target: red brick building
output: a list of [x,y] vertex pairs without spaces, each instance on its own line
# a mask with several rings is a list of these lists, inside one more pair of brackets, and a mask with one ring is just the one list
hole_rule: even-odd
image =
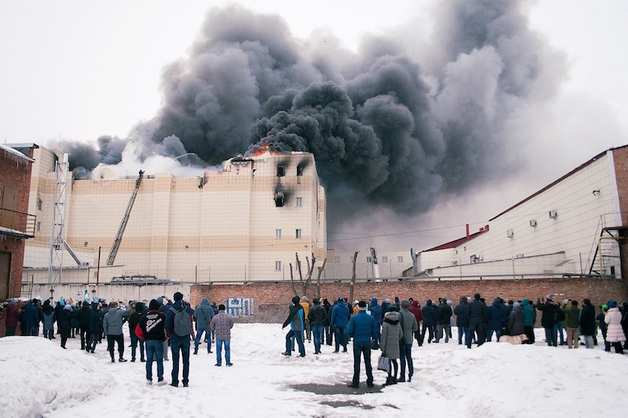
[[[35,160],[11,148],[0,144],[0,301],[20,296],[24,255],[25,240],[34,236],[36,221],[35,216],[27,213],[28,209],[31,174],[31,165]],[[32,147],[29,154],[32,155]]]

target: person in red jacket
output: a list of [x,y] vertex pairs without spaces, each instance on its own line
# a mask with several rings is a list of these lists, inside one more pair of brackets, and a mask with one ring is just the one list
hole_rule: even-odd
[[7,309],[5,321],[6,332],[5,335],[8,336],[15,336],[17,327],[18,319],[20,312],[20,306],[17,306],[18,302],[15,300],[11,300]]
[[421,326],[423,319],[423,313],[418,301],[419,300],[412,300],[411,307],[410,305],[409,311],[414,314],[416,320],[419,327],[415,334],[415,338],[420,346],[422,346],[421,331]]

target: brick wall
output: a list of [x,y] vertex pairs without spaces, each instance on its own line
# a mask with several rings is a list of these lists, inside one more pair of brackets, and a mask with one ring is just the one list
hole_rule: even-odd
[[[17,197],[17,212],[28,213],[28,206],[31,171],[30,169],[31,163],[24,160],[20,160],[15,157],[5,157],[5,151],[0,151],[0,187],[7,185],[12,187],[18,190]],[[12,253],[8,294],[8,298],[19,297],[21,290],[21,284],[23,268],[24,252],[25,241],[22,239],[17,239],[5,236],[0,236],[0,251]]]
[[[412,297],[424,305],[427,299],[437,300],[440,296],[452,300],[456,304],[461,296],[472,296],[478,291],[490,304],[495,297],[516,300],[525,298],[534,299],[551,294],[560,295],[555,298],[571,298],[580,301],[588,297],[596,307],[612,299],[619,301],[628,300],[628,291],[625,281],[612,279],[605,280],[594,278],[554,278],[552,279],[516,280],[492,280],[428,281],[405,281],[356,283],[354,291],[354,299],[370,300],[374,296],[380,301],[387,298],[394,300],[395,295],[405,299]],[[204,297],[208,297],[211,302],[226,303],[227,299],[233,297],[254,298],[254,315],[249,318],[239,318],[238,322],[281,322],[286,318],[291,298],[294,294],[290,284],[280,283],[255,283],[244,285],[193,285],[190,290],[192,306],[196,305]],[[346,283],[321,285],[321,298],[327,298],[331,303],[339,297],[350,296],[350,285]],[[316,296],[316,286],[311,286],[306,295],[310,301]]]

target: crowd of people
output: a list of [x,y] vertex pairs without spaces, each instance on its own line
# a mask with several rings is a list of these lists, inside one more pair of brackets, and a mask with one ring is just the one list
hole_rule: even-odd
[[[60,298],[53,306],[50,299],[44,301],[34,298],[24,303],[19,300],[10,300],[6,314],[6,336],[20,335],[25,336],[39,336],[41,327],[44,337],[52,340],[59,336],[61,348],[65,349],[68,338],[80,338],[81,349],[88,353],[95,353],[96,347],[105,340],[112,364],[116,362],[116,350],[119,363],[127,362],[125,356],[124,326],[128,326],[131,351],[131,362],[135,362],[139,351],[139,362],[146,362],[146,381],[151,386],[153,382],[153,363],[156,363],[158,385],[166,384],[164,377],[164,361],[169,361],[168,354],[169,348],[172,357],[171,386],[178,387],[180,381],[185,388],[189,386],[189,360],[191,343],[194,343],[194,354],[198,353],[201,335],[206,337],[208,353],[212,353],[211,344],[213,339],[216,344],[216,366],[221,366],[224,352],[225,366],[232,366],[230,351],[231,330],[235,324],[233,318],[227,314],[225,305],[210,304],[206,297],[194,310],[183,299],[182,293],[176,292],[171,300],[165,296],[152,299],[147,306],[142,302],[132,302],[127,305],[117,301],[108,302],[97,298],[92,298],[86,293],[84,300],[75,302],[71,299]],[[181,380],[179,380],[179,369],[181,365]],[[197,332],[193,332],[195,323]]]
[[[345,297],[338,297],[332,305],[327,299],[314,298],[311,305],[307,296],[294,296],[282,328],[291,327],[285,337],[285,356],[291,356],[296,350],[301,358],[306,356],[304,341],[313,342],[315,354],[321,354],[324,344],[333,348],[333,353],[348,352],[348,343],[352,341],[354,372],[350,387],[359,388],[360,364],[364,358],[368,388],[373,386],[371,350],[381,351],[378,367],[389,372],[385,385],[411,381],[413,376],[412,346],[415,340],[417,345],[447,343],[454,338],[451,327],[456,326],[458,343],[469,348],[508,336],[516,336],[524,344],[535,344],[534,328],[538,318],[545,332],[545,343],[553,348],[564,344],[570,349],[578,349],[582,338],[586,349],[598,345],[597,336],[601,331],[605,351],[621,353],[628,348],[628,301],[618,305],[614,299],[599,307],[599,313],[588,298],[583,299],[581,307],[577,300],[554,301],[551,295],[538,299],[504,300],[498,297],[489,305],[477,292],[473,297],[461,296],[456,304],[445,298],[439,298],[437,303],[428,298],[424,307],[414,298],[379,301],[375,298],[351,302]],[[225,305],[210,304],[206,297],[193,310],[178,291],[171,301],[166,295],[153,299],[147,305],[143,302],[132,302],[127,305],[116,301],[108,302],[85,295],[84,300],[76,302],[61,298],[54,304],[49,300],[11,301],[6,312],[6,335],[34,336],[38,336],[41,328],[44,337],[52,340],[59,336],[61,347],[65,349],[68,338],[80,338],[81,350],[92,354],[104,339],[112,361],[125,362],[124,325],[128,326],[132,361],[146,362],[146,383],[153,384],[152,363],[156,363],[158,385],[164,384],[164,361],[169,361],[169,350],[172,358],[171,386],[189,386],[189,364],[191,345],[196,356],[202,342],[206,342],[207,354],[213,353],[211,344],[215,341],[216,367],[224,365],[231,366],[230,342],[234,319],[226,313]]]
[[300,357],[306,357],[304,341],[314,339],[314,354],[320,354],[322,344],[332,345],[334,353],[347,352],[348,342],[353,339],[354,374],[349,387],[359,388],[360,362],[364,357],[368,387],[374,386],[371,364],[371,350],[380,350],[384,361],[377,363],[389,373],[385,385],[411,381],[413,374],[412,348],[414,339],[419,347],[425,344],[448,343],[452,336],[452,325],[457,327],[458,344],[471,348],[473,344],[480,346],[486,342],[491,342],[494,335],[497,342],[505,335],[520,337],[516,340],[524,344],[535,344],[534,328],[539,314],[547,345],[553,347],[565,344],[570,349],[578,349],[582,337],[586,348],[593,348],[597,343],[598,328],[602,333],[605,350],[623,354],[623,350],[628,348],[628,302],[623,302],[620,307],[614,299],[599,307],[599,314],[588,298],[583,299],[581,309],[577,300],[569,299],[555,302],[550,295],[535,301],[525,298],[517,301],[495,298],[490,305],[477,292],[473,297],[461,296],[455,308],[452,301],[445,298],[438,298],[438,304],[429,299],[423,307],[414,299],[401,300],[396,296],[393,301],[386,299],[379,304],[377,298],[372,298],[368,304],[366,300],[355,300],[352,305],[346,296],[337,298],[333,305],[326,299],[314,298],[311,306],[307,297],[293,296],[288,315],[282,327],[291,327],[285,338],[286,349],[282,354],[290,357],[297,349]]

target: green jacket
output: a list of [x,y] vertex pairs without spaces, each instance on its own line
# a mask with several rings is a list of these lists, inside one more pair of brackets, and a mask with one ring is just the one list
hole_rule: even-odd
[[563,322],[565,327],[572,328],[578,328],[579,324],[579,308],[574,305],[570,305],[562,309],[566,317]]

